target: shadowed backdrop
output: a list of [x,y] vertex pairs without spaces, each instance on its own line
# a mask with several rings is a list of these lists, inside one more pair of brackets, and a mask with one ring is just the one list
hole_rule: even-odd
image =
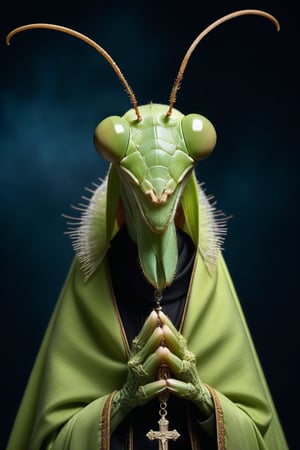
[[214,195],[219,208],[233,217],[229,222],[224,254],[243,308],[291,449],[296,447],[295,411],[298,350],[296,344],[298,290],[297,286],[298,220],[298,142],[299,64],[293,52],[296,39],[296,19],[287,2],[269,1],[244,2],[212,0],[209,4],[188,0],[181,4],[154,2],[145,5],[135,1],[88,2],[67,7],[55,1],[50,3],[30,2],[9,4],[0,22],[0,143],[1,265],[1,402],[0,449],[4,447],[44,332],[73,257],[71,243],[64,234],[67,227],[61,213],[71,213],[70,204],[78,203],[85,187],[105,176],[107,164],[98,157],[93,146],[93,131],[100,120],[111,114],[123,115],[131,106],[120,82],[105,60],[93,49],[73,38],[56,32],[41,30],[28,31],[13,38],[10,48],[5,46],[5,36],[13,28],[30,22],[51,22],[75,28],[98,42],[111,54],[123,71],[135,93],[140,105],[148,102],[167,103],[180,62],[189,45],[199,32],[216,19],[236,9],[251,8],[265,9],[280,19],[281,31],[277,33],[273,24],[262,18],[252,16],[236,19],[221,26],[204,39],[190,59],[175,107],[183,113],[197,112],[209,118],[217,129],[218,141],[214,153],[197,167],[198,180],[205,182],[207,193]]

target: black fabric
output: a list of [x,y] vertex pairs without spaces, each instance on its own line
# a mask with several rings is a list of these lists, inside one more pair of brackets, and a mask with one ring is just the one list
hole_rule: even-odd
[[[137,246],[130,238],[124,225],[119,231],[112,241],[108,254],[108,260],[115,297],[123,324],[129,343],[137,336],[145,321],[154,306],[154,287],[148,283],[143,274],[139,263]],[[176,275],[172,285],[164,290],[162,304],[163,310],[170,318],[174,324],[178,328],[180,324],[193,266],[195,252],[195,248],[189,236],[177,228],[178,263]],[[132,422],[134,433],[134,449],[152,450],[158,448],[158,442],[147,439],[146,434],[150,429],[158,430],[159,410],[158,400],[154,399],[146,405],[135,408],[128,419]],[[173,450],[187,450],[190,446],[186,421],[186,402],[174,396],[170,396],[168,403],[168,419],[170,423],[170,429],[176,429],[181,435],[179,439],[171,444]],[[111,438],[111,450],[119,450],[128,448],[127,439],[128,421],[124,421],[116,431]]]

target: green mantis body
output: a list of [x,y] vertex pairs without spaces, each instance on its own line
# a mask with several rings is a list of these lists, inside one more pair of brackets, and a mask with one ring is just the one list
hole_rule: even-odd
[[[131,411],[155,397],[161,398],[171,393],[192,404],[197,420],[206,423],[208,438],[218,439],[218,449],[264,448],[260,435],[256,438],[249,410],[266,431],[270,423],[269,413],[273,408],[247,331],[225,266],[219,252],[226,230],[223,216],[218,215],[196,179],[195,165],[210,154],[216,143],[216,132],[211,122],[199,114],[184,114],[173,108],[184,71],[191,54],[202,38],[215,27],[228,20],[241,15],[254,14],[268,18],[279,28],[277,20],[267,13],[255,10],[243,10],[223,17],[205,29],[190,46],[181,64],[170,98],[170,105],[152,104],[138,107],[135,97],[119,68],[104,49],[84,35],[64,27],[48,24],[34,24],[15,29],[7,36],[7,44],[15,33],[34,28],[52,29],[73,35],[97,49],[112,66],[129,94],[133,108],[122,116],[111,116],[100,122],[95,131],[94,141],[97,152],[110,163],[107,177],[92,193],[87,205],[79,204],[82,214],[80,218],[71,218],[68,231],[77,254],[48,334],[51,349],[45,342],[37,367],[41,374],[33,377],[25,401],[8,450],[19,448],[32,449],[48,448],[78,450],[84,448],[107,449],[108,438]],[[186,339],[161,310],[160,303],[145,321],[137,337],[129,344],[123,336],[124,328],[118,325],[115,304],[104,261],[113,237],[124,223],[131,238],[137,245],[140,265],[147,281],[154,287],[154,300],[162,295],[163,289],[172,284],[176,273],[178,257],[176,226],[187,233],[200,255],[194,258],[193,275],[197,272],[199,281],[195,290],[193,279],[183,301],[190,302],[191,313],[187,315],[185,331],[190,339]],[[219,394],[199,376],[207,357],[207,373],[219,387],[230,391],[215,403]],[[231,365],[232,357],[242,358],[230,347],[241,348],[241,341],[246,345],[245,362],[237,360]],[[28,440],[31,426],[34,445],[28,445],[18,430],[24,428]],[[250,396],[247,391],[251,374],[259,380]],[[82,372],[75,370],[81,357],[89,361]],[[39,394],[45,389],[44,417],[41,411]],[[37,416],[42,422],[38,428],[33,412],[35,407],[38,411]],[[198,338],[198,325],[202,321],[202,338]],[[30,416],[30,425],[24,425],[24,416]],[[222,349],[226,343],[226,351],[219,355],[216,347]],[[188,348],[192,342],[199,356]],[[66,398],[62,398],[61,385],[66,389]],[[221,403],[228,412],[225,422]],[[220,373],[219,364],[225,363],[225,370]],[[241,444],[240,437],[247,440],[247,446]],[[284,441],[278,429],[278,442]],[[50,377],[50,383],[44,382],[45,375]],[[240,397],[242,406],[240,411],[237,405]],[[274,444],[273,436],[265,438]],[[217,430],[213,422],[219,420]],[[243,410],[243,400],[246,406],[246,414]],[[100,430],[103,445],[99,443]],[[220,270],[213,274],[218,264]],[[99,427],[100,410],[102,423]],[[216,328],[216,313],[219,322]],[[77,394],[82,389],[85,395]],[[240,395],[235,397],[235,388]],[[225,434],[229,439],[225,445]],[[118,337],[114,341],[114,331]],[[68,373],[68,383],[64,382]]]

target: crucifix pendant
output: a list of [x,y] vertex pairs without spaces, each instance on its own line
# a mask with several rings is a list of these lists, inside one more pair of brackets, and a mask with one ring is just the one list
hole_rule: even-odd
[[167,412],[166,410],[167,406],[166,402],[160,403],[160,409],[159,413],[161,417],[158,422],[159,426],[159,430],[155,431],[151,429],[146,435],[150,440],[157,440],[159,443],[159,450],[168,450],[168,441],[173,439],[173,441],[177,440],[180,435],[176,429],[169,431],[169,422],[166,418]]
[[[169,429],[169,422],[166,418],[167,414],[167,401],[169,397],[169,392],[166,391],[159,395],[159,412],[160,418],[158,421],[159,426],[159,430],[155,431],[151,429],[146,435],[150,440],[157,440],[159,444],[159,450],[168,450],[168,444],[169,440],[175,441],[179,438],[180,434],[175,429],[171,431]],[[162,309],[161,305],[162,295],[161,290],[157,289],[154,294],[155,301],[156,305],[155,310],[157,312],[158,318],[157,326],[161,326],[160,318],[159,317],[159,313]],[[164,362],[162,362],[158,369],[157,378],[160,379],[166,379],[170,377],[170,371],[168,365]],[[163,346],[166,344],[162,340],[161,345]]]

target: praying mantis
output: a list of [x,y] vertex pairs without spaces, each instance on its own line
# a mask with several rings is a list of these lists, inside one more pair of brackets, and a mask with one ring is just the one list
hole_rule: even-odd
[[[176,228],[180,228],[189,235],[203,261],[209,276],[217,271],[220,251],[226,232],[226,219],[223,214],[216,211],[196,179],[195,168],[198,162],[209,156],[216,144],[217,136],[213,124],[205,117],[197,113],[183,114],[174,107],[177,95],[186,67],[195,48],[209,32],[229,20],[245,15],[258,15],[270,20],[279,31],[279,22],[271,14],[258,10],[246,9],[229,14],[212,23],[199,34],[188,49],[181,63],[170,97],[169,105],[151,104],[139,106],[132,90],[119,67],[108,53],[94,41],[77,31],[58,25],[39,23],[22,26],[7,34],[7,45],[17,33],[38,28],[59,31],[80,39],[97,50],[111,66],[119,78],[129,96],[133,108],[121,116],[110,116],[100,122],[94,133],[94,142],[98,154],[110,163],[107,178],[94,191],[88,205],[79,207],[82,213],[80,218],[69,218],[69,232],[85,281],[89,282],[102,263],[109,249],[111,240],[125,222],[130,237],[137,245],[140,265],[145,278],[152,285],[157,304],[156,310],[151,313],[132,345],[128,358],[128,376],[123,385],[114,395],[111,405],[110,427],[113,432],[131,410],[168,391],[193,403],[205,419],[209,418],[214,410],[213,398],[210,388],[200,380],[194,354],[188,348],[188,343],[161,309],[160,301],[165,289],[172,285],[176,274],[178,259]],[[164,362],[170,370],[157,380],[156,373]],[[165,441],[160,448],[168,449]]]

